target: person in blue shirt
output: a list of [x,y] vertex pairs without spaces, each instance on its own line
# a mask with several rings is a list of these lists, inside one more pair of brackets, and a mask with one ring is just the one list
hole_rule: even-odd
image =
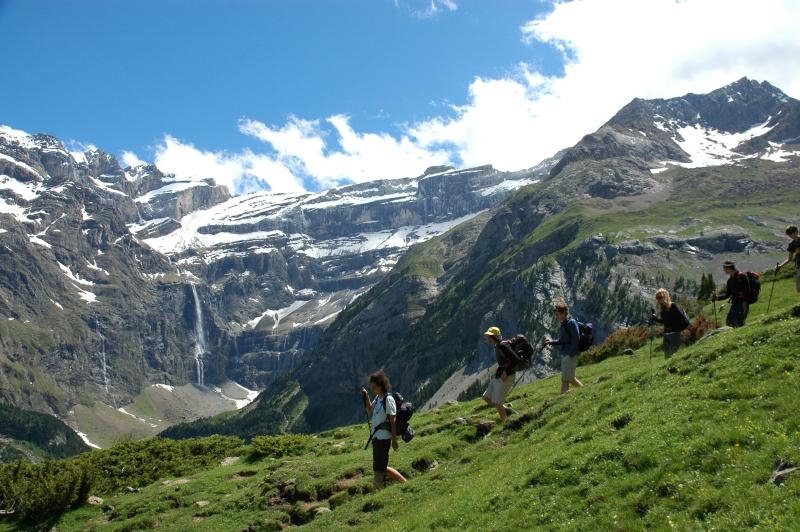
[[554,313],[557,320],[561,322],[560,333],[558,340],[553,340],[548,337],[545,341],[545,345],[557,345],[561,346],[561,370],[562,374],[561,383],[561,394],[567,393],[571,385],[575,387],[581,387],[584,385],[576,378],[576,372],[579,356],[579,346],[580,334],[577,321],[568,314],[568,307],[563,301],[555,304],[554,309]]

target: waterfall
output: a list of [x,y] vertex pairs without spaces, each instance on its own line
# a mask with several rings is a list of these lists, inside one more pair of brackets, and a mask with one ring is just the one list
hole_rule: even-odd
[[100,338],[100,353],[102,366],[102,370],[105,392],[108,393],[109,391],[109,382],[107,370],[107,366],[105,344],[105,339],[104,335],[100,331],[99,319],[95,318],[97,332]]
[[205,334],[203,324],[203,319],[201,303],[194,283],[190,283],[194,299],[195,307],[195,342],[194,357],[196,362],[197,378],[197,384],[204,385],[204,364],[202,356],[207,352]]

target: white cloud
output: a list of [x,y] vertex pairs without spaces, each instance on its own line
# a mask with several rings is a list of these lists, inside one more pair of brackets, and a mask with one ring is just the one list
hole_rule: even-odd
[[690,93],[708,92],[744,77],[771,82],[792,96],[800,94],[800,35],[795,26],[800,17],[800,3],[793,0],[766,0],[757,3],[746,0],[580,0],[555,3],[553,11],[522,26],[523,40],[545,42],[561,52],[565,75],[546,77],[522,64],[515,75],[499,80],[475,79],[470,87],[468,104],[455,108],[455,118],[435,119],[414,125],[411,130],[423,146],[453,145],[457,158],[467,166],[489,163],[507,171],[530,167],[595,130],[633,98],[668,98]]
[[421,18],[431,18],[436,16],[444,9],[450,11],[454,11],[458,9],[458,3],[453,0],[395,0],[395,7],[403,7],[409,10],[412,15]]
[[405,135],[398,140],[386,133],[358,133],[350,126],[348,116],[334,114],[323,122],[303,120],[293,116],[282,128],[271,127],[257,120],[241,120],[240,130],[268,144],[274,152],[274,161],[282,165],[294,175],[301,176],[318,187],[327,188],[349,181],[362,182],[376,179],[415,176],[427,167],[448,162],[448,155],[445,151],[423,149]]
[[[242,133],[264,141],[267,154],[205,152],[166,136],[156,162],[163,171],[213,178],[230,186],[231,192],[242,192],[266,184],[275,191],[327,188],[344,182],[419,175],[427,166],[450,163],[464,167],[489,164],[506,171],[531,167],[597,129],[633,98],[671,98],[691,92],[705,93],[745,77],[768,81],[793,97],[800,96],[800,35],[795,26],[800,17],[800,2],[785,0],[578,0],[554,2],[552,11],[521,26],[521,38],[528,42],[540,41],[560,51],[564,64],[563,76],[547,76],[524,63],[504,79],[476,78],[468,87],[466,103],[450,107],[451,115],[406,125],[401,134],[355,132],[344,114],[313,120],[290,117],[283,126],[272,126],[247,118],[238,124]],[[430,9],[457,9],[456,2],[424,2]],[[412,4],[397,0],[398,7]]]
[[248,150],[238,154],[204,151],[168,135],[164,139],[163,143],[156,148],[156,166],[164,172],[174,174],[179,177],[197,179],[213,178],[219,184],[227,186],[232,195],[268,188],[277,192],[288,192],[305,190],[303,183],[283,165],[275,163],[270,157],[253,153]]
[[134,152],[130,151],[123,151],[121,158],[123,167],[134,167],[142,165],[146,163],[139,158]]
[[237,154],[204,151],[168,135],[156,149],[156,165],[163,171],[184,178],[200,179],[213,178],[220,184],[226,185],[232,193],[237,194],[265,188],[278,192],[290,192],[325,189],[349,182],[361,182],[379,179],[417,176],[428,166],[448,163],[448,153],[442,150],[423,148],[406,136],[396,139],[385,133],[356,133],[350,125],[348,117],[336,114],[322,123],[291,117],[283,127],[271,127],[259,121],[247,119],[241,121],[239,127],[241,132],[265,142],[269,153],[256,154],[249,150]]

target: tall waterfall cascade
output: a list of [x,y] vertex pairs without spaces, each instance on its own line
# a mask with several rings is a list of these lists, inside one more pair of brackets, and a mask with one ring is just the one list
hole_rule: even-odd
[[196,364],[197,376],[197,385],[205,385],[204,380],[204,365],[203,356],[207,351],[205,333],[203,323],[203,317],[200,299],[195,284],[191,283],[191,287],[194,299],[195,307],[195,343],[194,356]]
[[99,321],[95,317],[95,323],[97,332],[100,338],[100,353],[102,372],[105,392],[108,393],[109,391],[109,381],[107,368],[107,364],[105,344],[105,337],[100,330],[100,326]]

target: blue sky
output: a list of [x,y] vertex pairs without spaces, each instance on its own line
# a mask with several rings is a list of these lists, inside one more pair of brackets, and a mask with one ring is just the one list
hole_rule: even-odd
[[154,162],[164,171],[197,178],[212,177],[239,193],[259,189],[281,191],[318,190],[349,182],[419,175],[431,164],[465,167],[489,164],[504,170],[526,169],[595,130],[633,97],[657,98],[707,92],[745,76],[771,82],[791,96],[800,98],[800,2],[789,0],[580,0],[556,2],[541,0],[0,0],[0,124],[31,133],[47,132],[69,143],[72,149],[93,146],[115,154],[123,164]]

